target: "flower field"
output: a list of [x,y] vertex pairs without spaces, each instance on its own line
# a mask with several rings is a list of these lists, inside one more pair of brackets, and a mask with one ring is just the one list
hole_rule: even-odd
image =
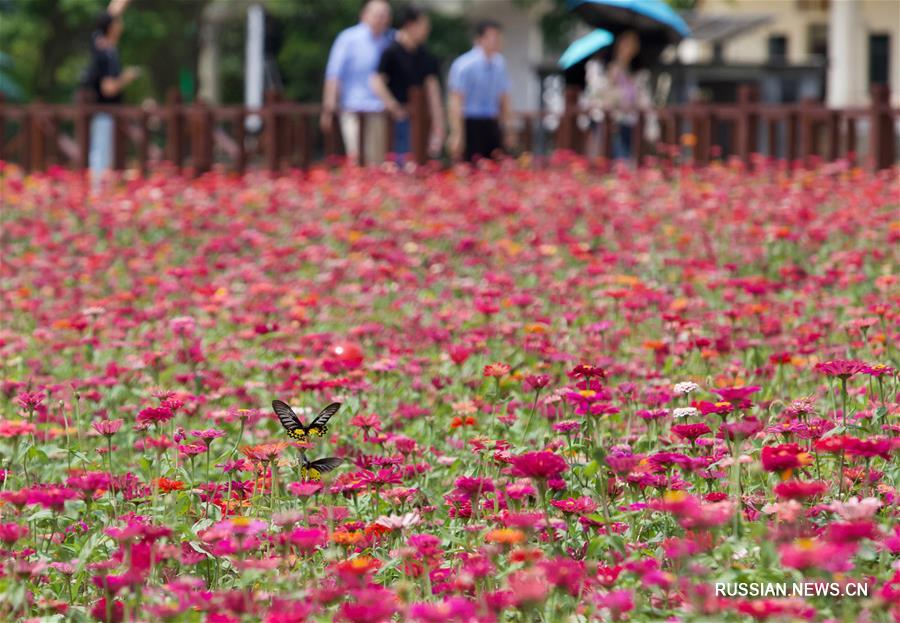
[[[480,169],[411,174],[322,168],[278,177],[211,174],[192,181],[162,170],[143,180],[127,179],[91,200],[80,177],[62,170],[28,177],[10,165],[0,169],[3,251],[0,344],[0,621],[418,622],[733,621],[900,621],[900,533],[898,507],[900,296],[900,188],[890,171],[875,175],[838,164],[793,174],[762,164],[752,173],[728,164],[684,171],[666,166],[598,175],[580,161],[560,158],[541,170],[510,161]],[[812,586],[806,594],[735,594],[733,586]],[[332,401],[341,405],[327,422],[315,417]],[[291,406],[282,420],[273,411],[273,399]]]

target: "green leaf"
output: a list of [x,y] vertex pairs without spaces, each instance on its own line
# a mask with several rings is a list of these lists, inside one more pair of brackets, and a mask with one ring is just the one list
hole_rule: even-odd
[[844,426],[836,426],[836,427],[828,431],[819,438],[824,439],[837,435],[843,434],[846,430]]

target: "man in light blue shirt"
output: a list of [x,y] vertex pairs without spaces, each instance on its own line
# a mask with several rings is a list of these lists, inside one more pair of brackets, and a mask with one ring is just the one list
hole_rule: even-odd
[[[393,38],[389,30],[391,11],[387,0],[367,0],[363,6],[358,24],[341,32],[333,43],[327,63],[323,99],[323,109],[320,121],[323,131],[330,132],[340,99],[340,120],[342,136],[347,154],[353,163],[360,163],[360,136],[364,139],[364,160],[366,164],[378,163],[383,159],[387,142],[387,127],[383,103],[373,91],[370,84],[371,77],[376,71],[381,54]],[[364,135],[360,131],[360,113],[366,113],[364,123]]]
[[450,95],[448,107],[450,130],[448,145],[451,155],[458,160],[463,155],[467,161],[477,157],[492,157],[504,144],[509,145],[509,134],[504,138],[501,132],[501,123],[508,132],[511,112],[509,93],[509,80],[504,59],[500,53],[502,46],[501,26],[496,22],[487,20],[477,24],[475,42],[472,49],[455,60],[450,69],[448,83]]

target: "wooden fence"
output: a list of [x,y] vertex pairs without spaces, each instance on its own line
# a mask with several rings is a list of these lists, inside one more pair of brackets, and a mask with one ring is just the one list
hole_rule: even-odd
[[[91,115],[107,112],[115,119],[114,168],[135,167],[145,173],[156,162],[166,161],[189,174],[200,175],[218,165],[242,174],[252,164],[273,172],[293,167],[307,168],[317,161],[333,159],[343,153],[339,131],[324,133],[319,129],[320,105],[286,102],[271,94],[258,110],[240,106],[210,106],[203,103],[184,104],[172,92],[162,106],[102,106],[82,100],[74,104],[44,104],[40,102],[18,105],[0,102],[0,161],[15,161],[31,172],[57,165],[78,169],[88,166]],[[741,87],[737,104],[694,103],[667,107],[653,111],[638,111],[632,146],[633,157],[640,164],[649,156],[685,158],[701,166],[718,157],[738,157],[750,164],[755,153],[802,166],[813,161],[846,158],[879,170],[895,164],[899,109],[891,109],[889,89],[880,85],[872,87],[870,106],[835,110],[814,101],[774,105],[759,103],[754,86]],[[595,155],[604,160],[612,158],[612,124],[588,122],[595,113],[578,107],[579,91],[567,89],[565,112],[555,116],[545,113],[516,113],[518,150],[543,154],[559,148]],[[410,90],[411,145],[413,160],[425,164],[430,120],[422,89]],[[653,114],[661,127],[660,139],[651,144],[645,139],[643,129]],[[860,152],[862,134],[867,136],[865,153]],[[373,113],[361,114],[361,125]],[[254,122],[260,129],[251,133]]]

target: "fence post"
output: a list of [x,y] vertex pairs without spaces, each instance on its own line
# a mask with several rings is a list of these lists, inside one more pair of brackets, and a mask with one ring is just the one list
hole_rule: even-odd
[[792,108],[785,116],[786,147],[785,154],[785,159],[787,163],[788,170],[792,169],[798,157],[799,144],[798,133],[799,116],[796,108]]
[[30,117],[28,131],[30,135],[30,149],[31,171],[43,171],[45,168],[45,143],[41,126],[43,114],[43,108],[41,103],[37,103]]
[[839,159],[840,155],[840,128],[841,118],[839,110],[829,110],[826,123],[827,127],[827,138],[828,146],[826,154],[829,161],[835,161]]
[[709,104],[703,102],[694,104],[695,110],[693,117],[694,132],[696,140],[695,155],[696,164],[703,166],[709,164],[712,150],[712,136],[714,128],[713,111]]
[[233,122],[234,126],[234,138],[238,149],[235,161],[235,169],[237,173],[243,175],[246,169],[246,164],[247,160],[245,143],[246,141],[245,115],[245,110],[242,105],[235,113]]
[[205,102],[198,98],[191,112],[191,144],[194,175],[198,176],[209,171],[211,167],[212,143],[211,111]]
[[128,119],[127,114],[123,111],[121,106],[117,106],[112,114],[114,122],[114,141],[113,168],[118,171],[124,170],[126,162],[127,131]]
[[270,91],[265,94],[264,113],[263,112],[264,125],[264,145],[265,165],[271,174],[277,173],[280,163],[278,125],[278,116],[276,108],[277,104],[277,93]]
[[560,127],[558,148],[573,150],[575,149],[575,139],[577,123],[578,107],[578,101],[580,96],[581,90],[577,85],[568,85],[565,89],[564,109]]
[[849,115],[846,120],[847,122],[847,128],[845,154],[850,164],[855,166],[858,159],[857,146],[857,130],[856,119]]
[[58,132],[59,124],[57,115],[54,110],[48,108],[43,127],[45,128],[44,138],[48,145],[46,146],[47,152],[47,156],[46,163],[48,167],[58,165],[62,162],[61,151],[58,140],[59,136]]
[[167,105],[168,109],[167,113],[166,146],[167,156],[178,172],[181,172],[183,161],[183,120],[180,108],[181,102],[181,98],[177,88],[171,87],[167,94]]
[[90,127],[90,114],[88,110],[88,105],[92,100],[92,96],[90,91],[86,89],[80,89],[75,95],[76,107],[74,119],[74,127],[75,139],[78,146],[78,159],[75,167],[82,169],[87,169],[88,165],[90,136],[89,125]]
[[632,131],[632,143],[631,147],[635,164],[638,167],[642,165],[644,153],[643,152],[645,117],[643,110],[638,110],[636,123]]
[[137,146],[137,152],[139,167],[142,176],[146,177],[149,171],[148,163],[149,159],[149,145],[150,141],[149,132],[149,112],[142,108],[139,117],[139,126],[140,134]]
[[800,151],[799,155],[802,167],[808,167],[811,165],[812,157],[815,152],[815,122],[813,111],[817,104],[815,99],[811,98],[804,98],[800,101],[799,108],[799,133]]
[[738,87],[738,106],[739,120],[737,126],[737,153],[748,168],[752,165],[751,156],[757,151],[758,119],[757,103],[758,99],[758,91],[755,85],[749,84],[743,84]]
[[413,159],[417,164],[422,165],[427,162],[427,146],[429,121],[425,93],[423,87],[410,87],[408,94],[408,108],[410,115],[410,140]]
[[891,167],[894,162],[894,133],[892,112],[890,106],[890,91],[888,85],[876,84],[871,87],[870,93],[871,97],[870,118],[870,153],[871,165],[875,171]]
[[311,119],[309,115],[301,111],[298,121],[299,122],[298,131],[298,138],[300,154],[300,168],[305,170],[309,168],[311,164],[311,151],[313,131]]
[[523,130],[524,134],[520,142],[525,152],[529,153],[533,152],[533,145],[534,123],[533,118],[529,115],[524,118],[524,126]]

